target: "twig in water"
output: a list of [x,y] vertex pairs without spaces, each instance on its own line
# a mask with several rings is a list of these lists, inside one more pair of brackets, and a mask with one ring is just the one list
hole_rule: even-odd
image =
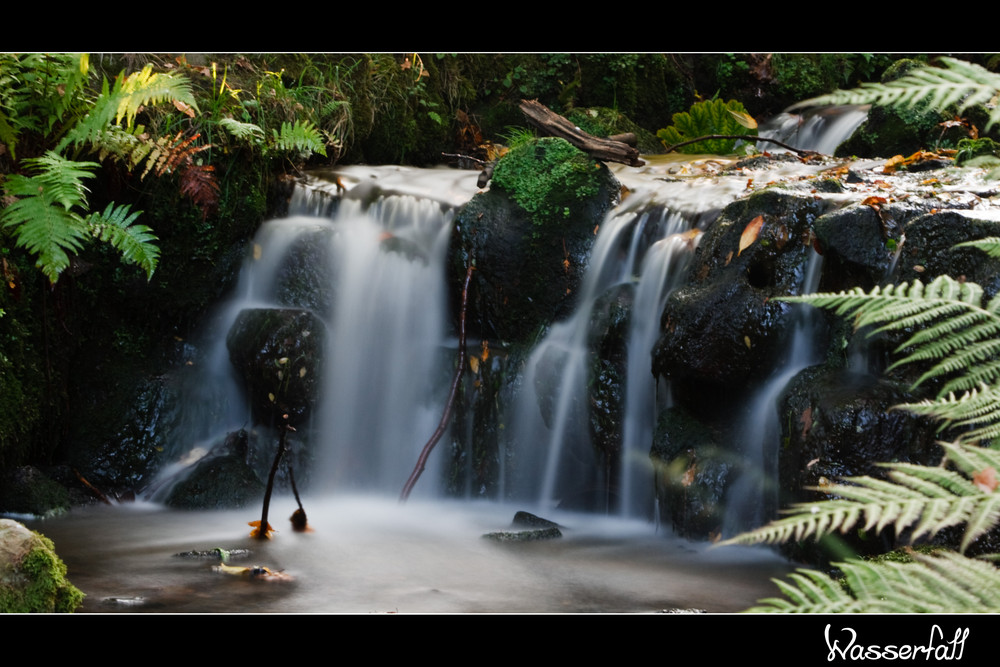
[[466,340],[465,324],[468,296],[468,291],[474,267],[470,261],[463,286],[459,325],[458,364],[453,378],[449,395],[438,427],[423,448],[414,469],[405,483],[400,496],[400,502],[406,502],[415,484],[425,468],[426,462],[432,450],[447,428],[464,369]]

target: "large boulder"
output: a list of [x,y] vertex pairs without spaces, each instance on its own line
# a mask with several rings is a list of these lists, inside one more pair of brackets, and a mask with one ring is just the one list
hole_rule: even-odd
[[12,520],[0,519],[0,613],[24,613],[28,612],[47,613],[63,613],[75,611],[82,603],[84,594],[66,579],[67,567],[55,553],[52,541]]
[[497,162],[490,190],[476,195],[458,214],[452,241],[451,282],[460,286],[470,263],[476,267],[471,280],[466,320],[471,335],[512,343],[525,343],[545,327],[572,312],[598,226],[620,197],[620,184],[606,167],[560,138],[542,138],[516,147]]
[[716,413],[720,408],[720,397],[739,402],[747,392],[766,378],[785,352],[793,308],[775,297],[800,294],[804,288],[806,269],[813,252],[812,221],[831,207],[830,201],[807,194],[769,188],[728,206],[704,235],[689,269],[687,284],[670,294],[661,317],[661,336],[653,351],[653,374],[671,379],[678,400],[697,413],[707,408]]
[[322,380],[322,358],[325,341],[325,325],[312,311],[298,309],[259,308],[242,310],[228,333],[227,342],[231,360],[244,382],[249,395],[255,422],[277,424],[287,413],[289,424],[301,424],[316,404]]

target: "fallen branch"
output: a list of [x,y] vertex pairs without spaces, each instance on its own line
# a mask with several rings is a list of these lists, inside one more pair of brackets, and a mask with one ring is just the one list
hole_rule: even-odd
[[562,138],[597,160],[616,162],[639,168],[645,164],[639,157],[638,149],[623,142],[591,135],[583,131],[564,117],[557,114],[536,100],[523,100],[520,105],[520,109],[530,124],[548,135]]
[[262,512],[262,519],[258,522],[250,522],[251,526],[257,525],[255,530],[251,532],[251,537],[256,537],[260,539],[270,539],[270,533],[274,530],[269,525],[267,520],[269,509],[269,504],[273,489],[274,479],[282,457],[286,450],[287,432],[294,429],[288,424],[288,414],[282,415],[284,422],[280,427],[281,433],[278,448],[270,471],[263,501]]
[[425,468],[426,462],[432,450],[444,433],[448,425],[455,400],[464,370],[465,360],[466,334],[465,325],[468,295],[468,291],[474,266],[470,262],[467,271],[463,287],[459,323],[458,364],[453,378],[449,395],[438,427],[423,448],[414,469],[405,483],[400,496],[401,503],[407,500],[414,486]]
[[669,153],[680,147],[706,140],[720,139],[727,140],[743,140],[749,142],[768,142],[776,144],[802,157],[821,154],[815,151],[796,148],[776,139],[749,135],[707,135],[692,139],[670,146],[666,147],[666,152]]

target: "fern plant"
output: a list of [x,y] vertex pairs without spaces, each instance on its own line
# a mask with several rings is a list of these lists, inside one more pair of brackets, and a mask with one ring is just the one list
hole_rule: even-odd
[[314,153],[326,156],[325,144],[319,131],[311,122],[297,120],[293,123],[283,122],[280,131],[272,129],[273,137],[271,144],[272,149],[283,153],[294,154],[304,160]]
[[[769,599],[750,611],[798,611],[821,612],[854,611],[1000,611],[1000,595],[995,594],[1000,575],[994,566],[962,555],[973,542],[1000,523],[1000,495],[997,491],[1000,450],[980,447],[980,443],[1000,436],[1000,390],[995,386],[1000,376],[1000,295],[984,305],[981,287],[942,276],[925,287],[920,281],[863,292],[860,288],[847,292],[788,297],[783,300],[810,303],[854,318],[855,329],[871,325],[870,335],[891,331],[908,332],[896,352],[904,355],[892,367],[924,361],[931,366],[913,382],[916,387],[934,378],[944,381],[935,399],[895,407],[942,420],[942,427],[957,431],[954,442],[940,442],[946,453],[939,467],[899,463],[880,464],[889,471],[885,480],[862,476],[812,489],[830,495],[827,500],[793,505],[783,517],[761,528],[734,537],[721,544],[756,544],[802,540],[855,529],[879,532],[891,525],[899,536],[913,541],[964,525],[959,554],[945,552],[932,557],[913,555],[913,564],[851,561],[837,564],[844,576],[844,588],[824,574],[804,569],[792,576],[792,583],[776,582],[788,599]],[[1000,255],[1000,239],[983,239],[961,245],[979,247],[994,256]]]
[[[975,283],[958,281],[941,275],[925,287],[918,279],[912,283],[873,289],[868,294],[859,288],[837,294],[822,294],[787,297],[782,300],[810,304],[831,309],[839,315],[853,317],[855,329],[870,326],[869,337],[891,331],[913,331],[894,351],[901,355],[888,369],[919,362],[930,365],[913,384],[913,389],[931,380],[942,380],[936,399],[898,407],[942,420],[942,430],[958,426],[957,441],[969,442],[990,438],[1000,425],[1000,411],[990,404],[996,393],[991,387],[1000,377],[1000,294],[983,305],[983,289]],[[984,248],[990,241],[985,239],[969,244]],[[957,399],[955,392],[963,392]]]
[[92,237],[109,243],[121,253],[124,261],[137,264],[151,277],[156,267],[159,254],[151,228],[133,223],[140,212],[130,213],[127,205],[116,207],[112,203],[101,213],[88,213],[87,190],[83,183],[99,165],[94,162],[81,162],[65,159],[52,151],[40,158],[23,160],[34,175],[13,174],[7,178],[4,187],[8,195],[17,199],[0,211],[0,227],[12,230],[16,237],[16,246],[25,248],[37,257],[37,265],[53,284],[70,263],[69,254],[79,252],[87,240]]
[[[936,109],[943,109],[956,104],[960,112],[971,106],[990,103],[1000,92],[1000,75],[977,65],[953,58],[943,57],[939,59],[943,67],[926,66],[913,69],[901,78],[885,83],[865,83],[852,90],[841,90],[795,104],[793,108],[821,105],[860,104],[878,104],[904,107],[912,107],[925,102]],[[1000,120],[1000,107],[995,105],[990,108],[987,129]]]

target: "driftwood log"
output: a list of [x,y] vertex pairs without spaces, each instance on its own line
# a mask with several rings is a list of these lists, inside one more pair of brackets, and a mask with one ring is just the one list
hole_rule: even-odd
[[548,136],[560,137],[598,160],[622,163],[634,167],[639,167],[645,164],[639,157],[638,149],[622,141],[596,137],[581,130],[564,117],[557,114],[536,100],[523,100],[520,105],[520,109],[530,124]]

